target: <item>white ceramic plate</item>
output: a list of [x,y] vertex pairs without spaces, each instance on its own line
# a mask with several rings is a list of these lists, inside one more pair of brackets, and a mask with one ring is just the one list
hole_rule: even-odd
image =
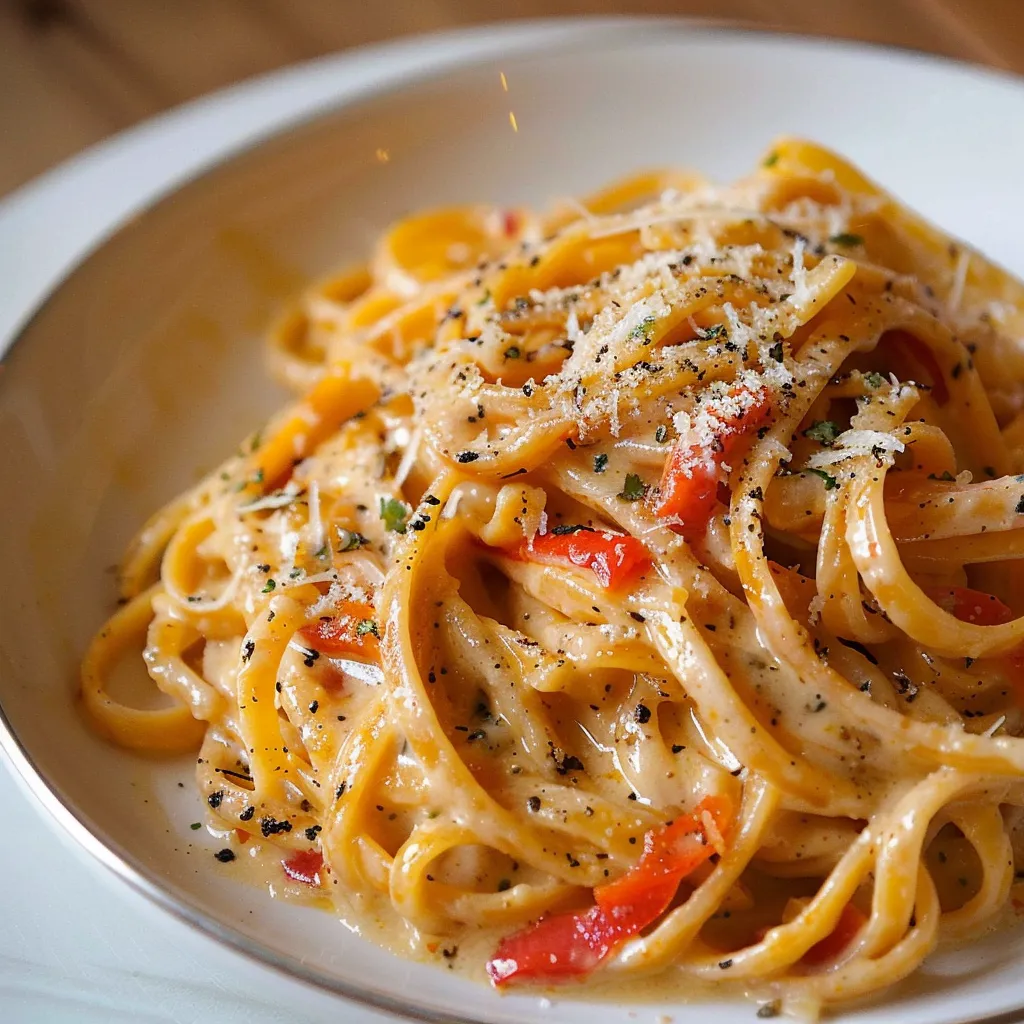
[[[392,959],[321,912],[281,905],[233,880],[190,824],[202,817],[188,759],[170,763],[133,758],[96,741],[78,718],[71,701],[78,657],[114,597],[109,567],[142,517],[219,458],[281,399],[262,374],[257,338],[268,316],[303,279],[362,253],[385,222],[419,205],[474,199],[529,203],[582,191],[639,166],[684,163],[725,179],[745,170],[776,133],[806,134],[845,153],[919,210],[1023,272],[1024,89],[1016,80],[903,53],[665,23],[598,22],[492,29],[323,62],[231,92],[137,134],[133,175],[125,176],[116,145],[79,163],[76,189],[51,190],[51,206],[28,194],[1,214],[8,233],[0,279],[14,282],[4,324],[23,321],[31,292],[69,256],[104,237],[118,219],[184,176],[275,127],[288,130],[223,162],[126,224],[68,276],[31,320],[7,356],[0,382],[0,493],[5,497],[0,556],[8,584],[0,589],[0,699],[6,724],[3,746],[39,801],[85,846],[127,881],[194,926],[255,958],[350,998],[426,1020],[611,1024],[636,1019],[750,1021],[753,1007],[732,1003],[685,1005],[590,1005],[569,996],[553,1002],[522,994],[503,998],[439,969]],[[917,978],[879,1002],[848,1013],[850,1023],[1022,1020],[1024,935],[1012,932],[929,962]],[[42,238],[63,229],[61,202],[78,211],[56,259],[32,261]],[[306,115],[333,103],[333,109],[308,122]]]

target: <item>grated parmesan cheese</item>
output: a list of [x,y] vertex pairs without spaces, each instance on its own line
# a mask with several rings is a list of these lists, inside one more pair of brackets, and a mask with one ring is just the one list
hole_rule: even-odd
[[837,437],[833,448],[815,452],[807,461],[808,468],[820,468],[833,465],[852,457],[885,455],[889,456],[905,451],[905,444],[891,434],[879,431],[851,429],[844,432]]

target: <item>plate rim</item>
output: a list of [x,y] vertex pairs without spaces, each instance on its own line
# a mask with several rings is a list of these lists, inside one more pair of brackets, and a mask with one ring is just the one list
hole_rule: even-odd
[[[338,79],[346,69],[354,75],[352,82],[331,81],[327,97],[296,104],[265,119],[240,140],[227,140],[200,154],[188,167],[144,188],[143,196],[93,230],[65,268],[49,275],[38,295],[16,314],[15,326],[0,337],[1,366],[65,287],[106,245],[207,175],[275,140],[344,110],[499,58],[577,51],[599,38],[623,47],[672,32],[714,40],[745,38],[758,42],[874,55],[891,54],[906,62],[932,66],[968,78],[988,80],[1019,89],[1024,107],[1024,75],[911,47],[790,32],[741,20],[686,17],[638,17],[626,15],[566,17],[491,22],[459,29],[409,35],[314,58],[216,90],[97,143],[34,178],[0,200],[0,238],[14,213],[35,201],[44,205],[98,159],[153,144],[151,140],[229,105],[232,99],[319,71],[328,79]],[[214,917],[186,895],[173,892],[140,859],[111,838],[102,838],[89,815],[65,800],[60,787],[36,763],[7,716],[0,687],[0,759],[21,787],[74,844],[135,892],[203,936],[257,964],[343,1000],[421,1024],[479,1024],[476,1017],[431,1010],[371,986],[353,984],[330,977],[293,956],[277,952]],[[956,1024],[1019,1024],[1024,1021],[1024,993],[1015,1007],[961,1018]],[[392,65],[377,78],[355,69],[378,59]]]

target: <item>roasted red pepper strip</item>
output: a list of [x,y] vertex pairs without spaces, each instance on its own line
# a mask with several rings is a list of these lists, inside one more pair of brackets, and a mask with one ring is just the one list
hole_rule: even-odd
[[838,957],[857,936],[867,919],[863,912],[852,904],[846,904],[832,933],[811,947],[803,956],[802,962],[809,965],[817,965],[831,961]]
[[941,608],[961,621],[982,626],[1000,625],[1014,619],[1014,612],[996,596],[962,586],[951,586],[943,588],[925,588],[925,593]]
[[[976,625],[987,626],[1001,625],[1012,620],[1015,616],[1011,608],[994,595],[961,586],[952,586],[944,588],[925,588],[925,592],[936,604],[959,620]],[[1017,689],[1019,701],[1024,698],[1024,645],[1004,655],[1004,664],[1010,679]]]
[[321,884],[320,872],[323,865],[323,856],[317,851],[311,850],[297,852],[288,857],[282,864],[284,872],[290,879],[313,886],[317,886]]
[[726,392],[725,401],[738,401],[743,409],[742,413],[729,413],[711,403],[698,415],[697,420],[710,427],[711,438],[694,441],[683,437],[669,455],[665,465],[654,510],[660,518],[673,520],[672,527],[689,539],[697,536],[705,529],[715,506],[722,465],[736,449],[740,440],[767,420],[771,407],[769,390],[763,387],[753,391],[744,385],[739,385]]
[[672,902],[681,880],[716,852],[715,842],[728,828],[733,814],[730,802],[720,796],[703,799],[694,813],[681,816],[668,825],[649,831],[644,838],[644,851],[639,861],[617,880],[594,890],[595,905],[587,910],[546,916],[527,928],[502,940],[486,968],[492,981],[497,986],[520,981],[551,981],[589,974],[621,940],[637,934],[663,914]]
[[572,532],[551,532],[537,535],[521,544],[516,551],[516,557],[530,561],[590,570],[603,588],[617,589],[650,563],[650,556],[643,544],[632,536],[578,527]]
[[329,655],[354,653],[376,661],[380,658],[380,642],[374,609],[369,605],[356,602],[344,601],[339,604],[338,615],[321,619],[315,623],[303,627],[298,631],[303,641],[321,653]]

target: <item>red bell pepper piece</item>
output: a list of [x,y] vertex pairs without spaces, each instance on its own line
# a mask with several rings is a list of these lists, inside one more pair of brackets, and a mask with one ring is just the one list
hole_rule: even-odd
[[943,588],[925,588],[925,593],[941,608],[961,621],[982,626],[1001,625],[1013,619],[1015,614],[1007,605],[994,595],[960,586],[952,586]]
[[590,570],[603,588],[612,589],[620,587],[650,563],[650,556],[641,542],[632,536],[582,527],[564,529],[556,527],[555,531],[536,535],[516,548],[516,557],[524,560]]
[[298,631],[304,641],[319,652],[330,655],[348,654],[353,653],[374,660],[380,660],[380,638],[374,610],[370,605],[357,602],[343,601],[339,606],[337,615],[321,619],[314,623],[303,627]]
[[802,958],[802,962],[809,965],[819,965],[836,959],[856,937],[867,920],[865,914],[852,904],[846,904],[833,931],[809,949]]
[[649,831],[644,838],[644,850],[639,860],[621,878],[593,890],[595,905],[586,910],[545,916],[532,925],[502,940],[486,968],[494,985],[498,986],[517,981],[553,981],[589,974],[619,942],[637,934],[668,910],[681,881],[716,852],[716,844],[732,820],[732,804],[722,796],[703,799],[694,813],[682,815],[669,824]]
[[767,420],[771,409],[770,393],[765,386],[753,390],[743,383],[727,391],[724,400],[717,404],[712,400],[696,417],[700,435],[696,440],[681,438],[667,458],[659,488],[659,495],[654,510],[660,518],[672,520],[672,527],[689,539],[697,536],[705,529],[714,509],[719,482],[723,479],[722,467],[744,437]]
[[321,882],[320,872],[323,865],[323,858],[320,852],[313,850],[297,851],[281,863],[284,872],[290,879],[314,886],[319,886]]

